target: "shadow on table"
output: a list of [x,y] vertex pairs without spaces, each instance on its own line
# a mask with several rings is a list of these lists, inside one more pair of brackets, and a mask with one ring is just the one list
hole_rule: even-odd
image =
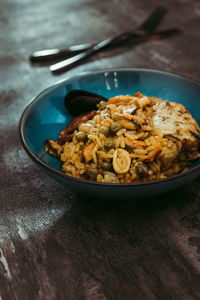
[[75,197],[77,201],[81,202],[84,207],[89,208],[93,208],[97,210],[108,210],[113,209],[122,211],[122,212],[139,209],[140,210],[163,209],[172,206],[176,207],[182,205],[186,202],[191,200],[192,193],[188,185],[180,189],[155,197],[140,199],[120,199],[114,200],[104,199],[100,197],[98,198],[94,198],[89,196],[83,195],[76,195]]
[[[190,203],[193,199],[192,190],[188,185],[181,189],[158,197],[141,201],[125,200],[113,201],[76,196],[74,200],[70,211],[66,212],[52,227],[45,239],[44,244],[46,251],[45,263],[49,276],[49,280],[53,285],[56,281],[56,294],[61,297],[68,292],[70,299],[80,299],[82,294],[91,295],[97,299],[133,299],[131,295],[135,295],[136,299],[149,299],[149,290],[158,299],[173,299],[169,291],[171,287],[180,292],[192,293],[188,287],[192,284],[198,286],[197,282],[192,282],[196,275],[196,271],[192,269],[178,247],[175,234],[182,234],[182,229],[179,228],[182,216],[189,211]],[[170,279],[175,276],[179,278],[181,273],[181,280],[174,285]],[[71,288],[65,287],[70,280]],[[198,187],[198,181],[192,185]],[[189,290],[185,292],[185,285]],[[186,275],[191,274],[190,278]]]

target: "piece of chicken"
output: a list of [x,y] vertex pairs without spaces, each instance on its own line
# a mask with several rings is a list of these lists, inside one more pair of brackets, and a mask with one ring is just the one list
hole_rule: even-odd
[[[153,107],[154,114],[152,118],[153,122],[153,128],[160,132],[162,136],[169,139],[169,148],[165,147],[160,155],[160,159],[161,158],[164,165],[169,167],[178,156],[179,158],[180,152],[183,152],[187,159],[194,159],[198,157],[198,148],[200,140],[200,129],[197,123],[192,116],[187,110],[184,105],[174,102],[159,100]],[[182,147],[179,146],[175,146],[177,141],[181,141]],[[173,147],[172,141],[175,145]]]

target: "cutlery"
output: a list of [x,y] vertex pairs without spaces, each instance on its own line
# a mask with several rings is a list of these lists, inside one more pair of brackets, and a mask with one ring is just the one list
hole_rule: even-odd
[[[115,46],[119,38],[121,41],[123,37],[127,39],[127,35],[131,35],[135,34],[135,36],[136,36],[140,35],[145,33],[144,32],[152,33],[157,27],[160,23],[166,14],[168,10],[167,8],[163,7],[159,7],[154,10],[146,20],[137,28],[132,32],[125,32],[118,35],[112,38],[110,38],[110,46]],[[52,49],[37,51],[33,53],[30,57],[31,62],[40,62],[67,57],[71,57],[72,56],[80,53],[89,49],[90,48],[96,46],[86,43],[88,44],[84,44],[76,45],[72,46],[67,49]]]
[[92,47],[92,45],[88,43],[89,44],[83,44],[71,46],[67,49],[57,49],[59,48],[43,50],[33,52],[30,57],[31,62],[41,62],[48,61],[61,58],[73,56],[74,55],[82,52]]
[[[72,57],[52,65],[50,67],[51,72],[56,73],[69,69],[70,69],[85,59],[106,48],[112,41],[113,43],[113,38],[109,38],[105,40],[99,43],[98,43],[84,52],[78,54]],[[127,34],[125,38],[123,34],[121,42],[118,36],[118,43],[122,43],[123,39],[123,42],[130,42],[132,38],[132,44],[136,44],[150,40],[153,40],[168,37],[181,32],[181,28],[174,28],[172,29],[164,30],[156,33],[148,34],[141,36],[135,36],[135,33],[131,34]],[[117,41],[116,39],[115,42]]]

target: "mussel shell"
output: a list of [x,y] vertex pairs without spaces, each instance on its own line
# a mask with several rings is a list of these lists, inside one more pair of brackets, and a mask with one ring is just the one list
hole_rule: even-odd
[[97,110],[97,104],[102,101],[106,101],[108,100],[104,97],[94,93],[83,90],[71,90],[65,97],[64,102],[65,106],[71,115],[75,116],[92,111],[93,110]]

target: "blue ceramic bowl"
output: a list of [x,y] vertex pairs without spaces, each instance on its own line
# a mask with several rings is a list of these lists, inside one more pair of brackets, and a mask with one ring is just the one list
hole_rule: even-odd
[[20,121],[19,128],[20,136],[23,147],[34,162],[44,171],[56,180],[68,187],[77,192],[89,194],[94,197],[119,198],[130,198],[135,199],[139,198],[150,197],[176,189],[192,181],[200,175],[200,160],[194,162],[190,168],[186,173],[173,176],[166,179],[158,180],[144,183],[122,184],[99,183],[78,179],[64,174],[61,170],[61,162],[44,151],[43,145],[45,140],[49,138],[56,140],[61,129],[65,127],[69,120],[72,118],[64,106],[64,98],[67,93],[73,89],[81,89],[97,93],[108,98],[120,94],[132,94],[139,91],[149,96],[154,96],[179,102],[185,105],[187,109],[191,112],[194,118],[199,122],[200,96],[200,84],[189,79],[173,74],[156,70],[144,69],[116,69],[102,71],[82,73],[62,81],[45,90],[32,100],[23,113]]

